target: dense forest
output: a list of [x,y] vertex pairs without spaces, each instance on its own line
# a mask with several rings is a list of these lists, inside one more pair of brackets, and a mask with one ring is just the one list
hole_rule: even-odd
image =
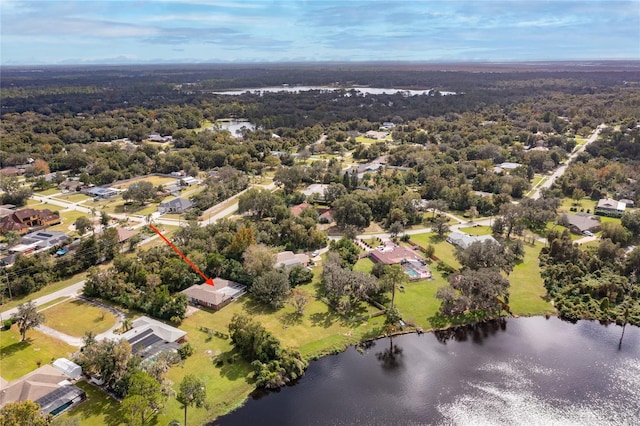
[[[89,68],[3,69],[0,132],[0,166],[26,166],[27,181],[42,190],[42,174],[65,172],[86,184],[103,185],[140,175],[183,171],[192,176],[207,176],[206,189],[193,198],[198,212],[248,187],[250,178],[269,173],[282,191],[273,192],[251,189],[239,199],[240,221],[224,221],[205,227],[190,225],[175,232],[176,243],[207,273],[251,285],[262,275],[249,273],[251,261],[244,257],[247,248],[261,245],[296,251],[317,249],[326,245],[327,233],[318,229],[318,212],[314,207],[295,217],[288,208],[307,199],[299,191],[303,184],[328,183],[324,198],[339,228],[351,235],[375,222],[395,234],[422,221],[425,208],[451,210],[471,218],[499,214],[493,233],[506,239],[529,231],[543,235],[546,223],[555,217],[561,198],[626,198],[640,203],[640,72],[636,66],[611,71],[606,64],[592,67],[558,65],[454,69],[443,71],[419,65],[354,66],[334,64],[322,67],[284,66],[101,67]],[[20,294],[30,293],[51,281],[91,267],[105,259],[115,258],[111,270],[91,270],[86,291],[176,322],[184,315],[185,299],[172,295],[199,280],[167,248],[145,251],[139,264],[117,254],[112,236],[86,239],[80,249],[85,258],[53,260],[47,256],[19,258],[10,275]],[[639,242],[635,219],[626,219],[619,230],[611,229],[596,253],[570,251],[568,236],[552,234],[541,258],[549,294],[559,300],[559,312],[568,319],[584,316],[638,321],[637,270],[626,259],[623,248]],[[602,122],[609,125],[600,139],[578,156],[561,178],[536,201],[525,199],[535,175],[549,172],[565,162],[569,153]],[[254,88],[283,85],[327,85],[338,90],[313,90],[297,93],[246,93],[236,96],[212,93],[231,88]],[[248,119],[257,128],[238,137],[227,131],[205,130],[202,125],[230,118]],[[353,89],[360,86],[408,89],[435,89],[427,95],[363,94]],[[361,164],[375,160],[384,161],[388,170],[358,172],[342,168],[346,153]],[[336,259],[335,276],[349,276],[363,285],[354,294],[373,298],[380,290],[366,279],[340,270]],[[387,122],[394,124],[387,137],[362,143],[358,138],[369,131],[377,131]],[[2,177],[3,197],[25,197],[11,180]],[[598,288],[592,283],[603,274],[618,287]],[[563,288],[556,277],[570,267],[574,277]],[[152,133],[173,137],[166,145],[149,141]],[[304,277],[274,277],[292,287]],[[507,172],[493,169],[505,161],[519,166]],[[348,298],[339,292],[334,304],[341,307]],[[143,304],[141,294],[154,294]]]

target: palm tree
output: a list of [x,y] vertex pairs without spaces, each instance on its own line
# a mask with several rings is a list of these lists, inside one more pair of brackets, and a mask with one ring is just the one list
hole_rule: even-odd
[[128,318],[124,318],[122,321],[122,331],[125,332],[131,329],[132,327],[132,321]]

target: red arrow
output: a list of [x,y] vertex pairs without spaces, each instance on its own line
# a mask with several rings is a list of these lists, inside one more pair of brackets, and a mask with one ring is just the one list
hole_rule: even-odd
[[149,227],[157,234],[184,260],[205,280],[205,284],[209,285],[214,286],[214,282],[213,279],[208,277],[194,264],[172,243],[152,224],[149,224]]

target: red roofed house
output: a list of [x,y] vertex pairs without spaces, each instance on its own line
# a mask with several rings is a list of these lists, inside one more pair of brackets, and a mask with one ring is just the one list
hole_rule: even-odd
[[290,208],[291,213],[295,216],[299,216],[303,211],[311,207],[311,203],[304,202],[302,203],[297,205]]
[[53,213],[47,209],[42,210],[28,209],[22,209],[0,219],[0,233],[5,233],[10,231],[14,231],[23,234],[28,232],[31,227],[42,227],[61,223],[59,215]]

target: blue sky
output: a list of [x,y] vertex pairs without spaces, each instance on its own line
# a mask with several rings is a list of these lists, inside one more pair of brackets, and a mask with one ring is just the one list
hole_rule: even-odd
[[238,62],[347,61],[509,61],[556,60],[640,59],[640,1],[592,0],[497,0],[449,1],[419,0],[396,1],[324,0],[114,0],[107,1],[75,0],[39,1],[35,0],[0,0],[0,65],[40,64]]

